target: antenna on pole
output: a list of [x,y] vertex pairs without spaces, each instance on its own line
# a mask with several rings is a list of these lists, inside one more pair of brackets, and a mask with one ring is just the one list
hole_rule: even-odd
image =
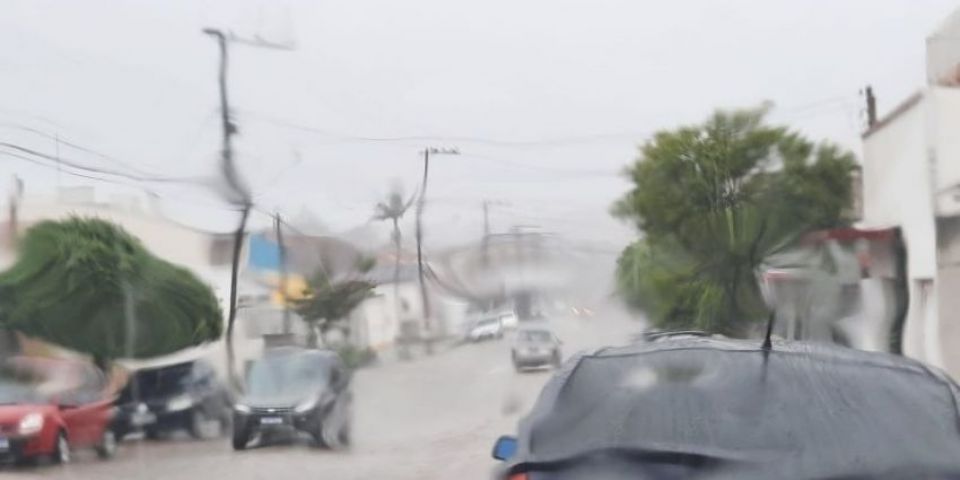
[[763,344],[762,343],[761,349],[766,352],[770,351],[772,347],[772,340],[771,342],[772,331],[775,321],[776,312],[771,312],[769,316],[767,327]]

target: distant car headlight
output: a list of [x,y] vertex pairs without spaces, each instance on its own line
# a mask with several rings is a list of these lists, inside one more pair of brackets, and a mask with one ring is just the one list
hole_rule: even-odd
[[186,410],[192,407],[194,403],[193,399],[187,394],[183,394],[172,398],[167,402],[166,407],[167,411],[179,411]]
[[319,397],[312,397],[299,403],[293,410],[297,413],[304,413],[314,409],[318,405],[319,401]]
[[242,404],[238,403],[233,406],[234,410],[239,413],[247,414],[252,412],[252,410],[249,406]]
[[38,413],[30,413],[22,418],[18,426],[18,432],[22,435],[32,435],[41,431],[44,424],[44,418],[42,414]]

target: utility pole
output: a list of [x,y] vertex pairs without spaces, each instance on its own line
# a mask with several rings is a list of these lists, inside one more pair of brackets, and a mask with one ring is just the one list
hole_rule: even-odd
[[230,116],[227,76],[228,56],[228,40],[265,48],[290,49],[281,45],[263,41],[258,38],[251,40],[241,39],[228,32],[213,28],[206,28],[201,31],[217,40],[220,56],[220,60],[218,76],[219,96],[221,107],[222,141],[221,158],[221,170],[233,197],[231,201],[239,206],[241,214],[238,226],[234,234],[226,339],[226,347],[229,376],[232,384],[236,387],[240,384],[235,371],[235,353],[233,347],[233,333],[237,310],[237,291],[239,262],[247,222],[252,205],[252,195],[248,187],[242,180],[235,164],[232,145],[232,138],[238,131]]
[[421,299],[424,318],[424,327],[427,338],[426,345],[426,349],[428,353],[432,353],[432,332],[431,311],[428,294],[427,294],[422,255],[422,216],[425,206],[425,197],[427,186],[430,154],[441,155],[459,155],[459,151],[455,148],[441,149],[432,147],[428,147],[422,151],[424,160],[423,176],[417,205],[415,229],[417,248],[418,274]]
[[279,287],[281,299],[283,303],[283,333],[287,335],[291,334],[291,323],[288,296],[288,282],[286,248],[283,235],[282,220],[278,211],[275,215],[275,230],[278,244],[279,260]]
[[488,250],[489,244],[489,238],[491,234],[489,219],[489,207],[492,205],[502,206],[509,205],[509,203],[500,201],[494,201],[484,200],[482,204],[483,209],[484,227],[482,243],[482,261],[484,266],[489,265],[489,254]]
[[872,86],[869,85],[865,87],[866,110],[867,120],[867,127],[872,128],[877,122],[876,98],[873,91]]

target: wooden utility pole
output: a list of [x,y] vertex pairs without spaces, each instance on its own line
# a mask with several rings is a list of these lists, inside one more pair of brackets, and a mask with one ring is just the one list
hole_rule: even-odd
[[283,333],[287,335],[291,334],[291,322],[288,295],[287,270],[287,263],[286,248],[283,235],[282,220],[278,211],[275,215],[275,231],[278,243],[279,263],[279,287],[281,300],[283,304]]
[[242,180],[235,164],[232,145],[232,137],[237,133],[237,129],[230,116],[227,75],[228,69],[228,41],[234,41],[261,47],[283,49],[290,49],[281,45],[263,41],[259,39],[251,40],[241,39],[219,29],[205,28],[202,33],[212,36],[217,42],[220,55],[218,74],[219,98],[221,106],[222,145],[221,154],[221,171],[233,197],[229,200],[240,207],[240,218],[238,226],[234,233],[231,272],[229,302],[226,335],[226,347],[229,376],[232,384],[237,387],[240,383],[236,376],[235,365],[235,353],[233,347],[233,334],[237,310],[237,290],[239,263],[248,217],[253,204],[251,191]]
[[459,155],[458,149],[441,149],[430,147],[422,150],[424,162],[423,176],[417,205],[415,230],[417,250],[418,273],[422,310],[424,317],[424,329],[427,337],[426,346],[427,353],[432,353],[432,330],[431,309],[427,292],[423,265],[422,242],[422,216],[425,206],[425,202],[429,168],[429,160],[431,154]]

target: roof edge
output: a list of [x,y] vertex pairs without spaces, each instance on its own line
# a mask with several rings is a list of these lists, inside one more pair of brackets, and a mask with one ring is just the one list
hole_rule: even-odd
[[880,119],[873,125],[869,127],[861,134],[861,138],[865,140],[878,131],[884,128],[902,115],[910,110],[920,102],[924,98],[925,91],[922,89],[917,91],[901,102],[895,108]]

